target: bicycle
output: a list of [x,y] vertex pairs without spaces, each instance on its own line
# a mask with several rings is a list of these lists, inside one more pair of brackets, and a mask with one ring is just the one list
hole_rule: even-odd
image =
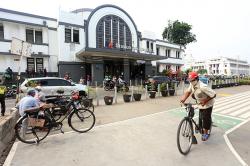
[[77,108],[75,101],[71,98],[69,102],[66,107],[68,110],[65,114],[63,119],[59,121],[56,121],[53,114],[50,110],[49,108],[34,108],[27,110],[25,110],[25,112],[24,116],[20,117],[15,126],[15,134],[18,139],[22,142],[29,144],[32,144],[37,143],[37,144],[47,137],[47,136],[53,128],[59,129],[63,134],[64,132],[62,129],[63,123],[62,123],[68,116],[68,125],[75,131],[80,133],[84,133],[87,132],[92,129],[95,124],[95,116],[93,112],[87,109],[83,108]]
[[[195,133],[200,133],[201,135],[203,134],[203,130],[202,115],[200,111],[199,112],[198,125],[193,118],[195,114],[195,108],[192,106],[197,104],[188,103],[184,103],[185,108],[187,112],[187,114],[181,121],[178,127],[177,134],[177,145],[178,149],[181,154],[186,155],[188,154],[191,148],[192,144],[197,144],[197,141],[195,135],[194,137],[194,132],[193,123],[195,128]],[[187,143],[182,144],[181,136],[182,137],[187,139]],[[210,136],[212,129],[212,122],[210,128],[208,131],[208,135]],[[186,144],[186,149],[185,147]]]

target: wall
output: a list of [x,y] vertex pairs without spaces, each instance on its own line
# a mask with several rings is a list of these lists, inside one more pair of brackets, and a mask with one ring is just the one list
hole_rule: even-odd
[[8,145],[9,143],[13,138],[15,134],[14,129],[15,124],[19,117],[19,113],[18,115],[17,111],[13,111],[15,112],[12,112],[10,116],[7,116],[4,118],[5,119],[0,121],[0,157],[3,151]]

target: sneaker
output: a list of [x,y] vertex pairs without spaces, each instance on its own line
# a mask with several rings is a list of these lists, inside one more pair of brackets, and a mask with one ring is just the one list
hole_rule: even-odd
[[202,141],[207,141],[207,140],[209,136],[208,134],[203,134],[202,137]]

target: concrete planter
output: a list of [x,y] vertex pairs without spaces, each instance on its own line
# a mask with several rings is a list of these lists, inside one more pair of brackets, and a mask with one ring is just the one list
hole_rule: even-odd
[[112,105],[113,101],[113,97],[111,96],[105,96],[104,99],[105,104],[108,105]]

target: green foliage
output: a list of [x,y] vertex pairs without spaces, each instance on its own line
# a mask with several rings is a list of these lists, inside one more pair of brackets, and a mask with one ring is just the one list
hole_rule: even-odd
[[166,91],[167,89],[167,84],[166,83],[162,83],[160,86],[160,91]]
[[202,74],[207,74],[207,70],[205,69],[200,69],[196,72],[198,73],[204,75]]
[[150,87],[150,91],[156,91],[156,87],[155,83],[151,82]]
[[250,80],[246,79],[242,79],[239,81],[240,85],[250,85]]
[[169,20],[168,22],[168,26],[166,27],[165,28],[162,34],[163,38],[163,39],[167,39],[169,41],[173,43],[179,44],[185,47],[188,44],[196,41],[196,35],[190,32],[192,28],[192,26],[184,22],[181,22],[177,20],[173,21],[173,22]]

